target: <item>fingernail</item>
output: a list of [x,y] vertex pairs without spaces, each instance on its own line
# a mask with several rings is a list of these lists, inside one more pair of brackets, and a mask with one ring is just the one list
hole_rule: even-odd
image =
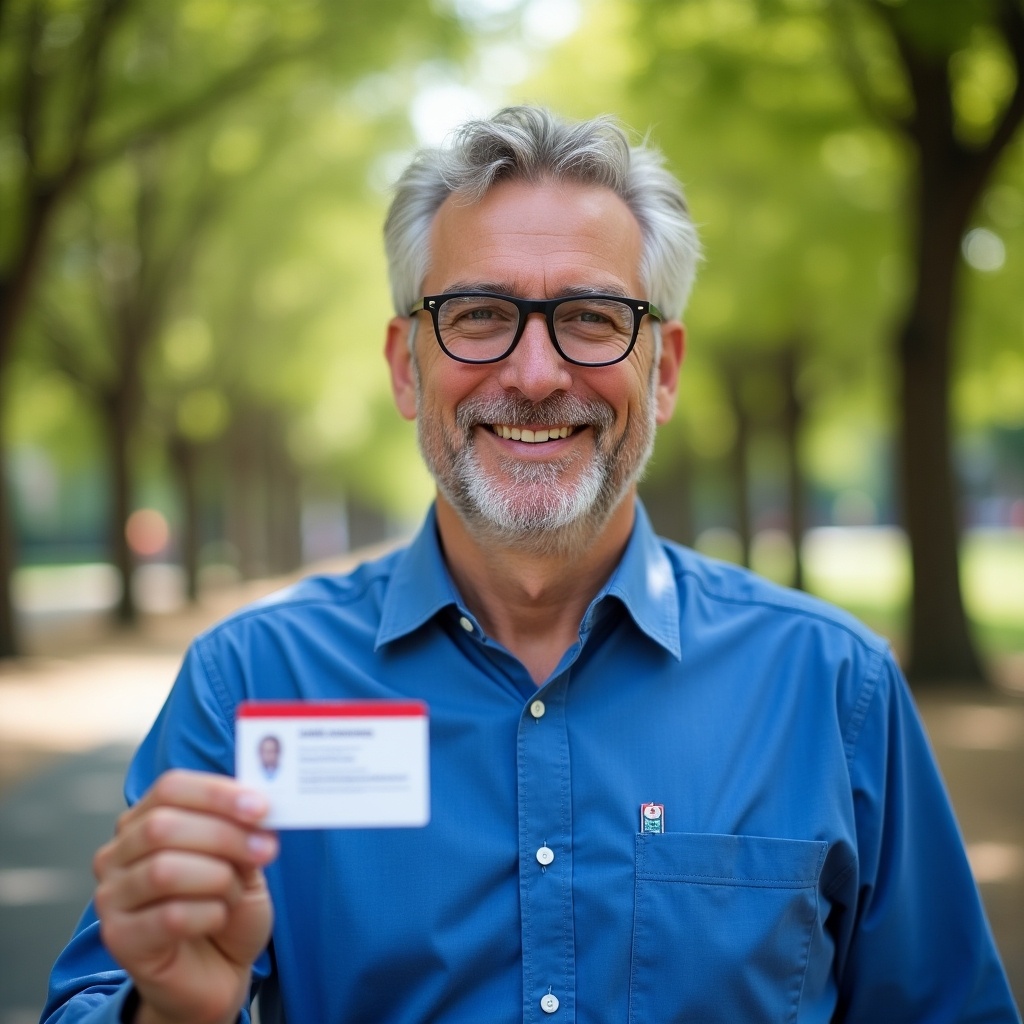
[[255,857],[261,859],[273,853],[276,847],[276,842],[272,837],[261,834],[252,834],[247,839],[247,846],[251,854]]
[[267,799],[262,795],[255,792],[247,791],[240,793],[236,799],[236,808],[239,814],[249,818],[257,819],[265,815],[269,808]]

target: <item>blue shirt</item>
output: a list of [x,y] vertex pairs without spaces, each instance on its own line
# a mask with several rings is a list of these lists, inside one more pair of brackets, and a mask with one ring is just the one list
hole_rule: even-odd
[[[520,662],[484,633],[457,593],[443,562],[432,514],[412,546],[343,576],[314,578],[233,616],[194,641],[165,707],[130,767],[126,794],[132,802],[169,766],[233,772],[233,720],[238,701],[251,698],[418,698],[430,705],[432,816],[427,828],[284,832],[279,859],[266,870],[276,912],[273,941],[254,969],[263,1022],[418,1024],[751,1022],[1010,1022],[1018,1020],[943,787],[903,680],[885,644],[842,612],[655,537],[641,507],[624,557],[583,618],[577,639],[539,689]],[[131,987],[103,949],[91,908],[54,969],[46,1020],[114,1022]],[[641,832],[640,805],[664,804],[665,834]]]

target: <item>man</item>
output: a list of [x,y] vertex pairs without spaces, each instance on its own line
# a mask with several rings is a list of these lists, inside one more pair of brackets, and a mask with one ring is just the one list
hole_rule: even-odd
[[[448,150],[423,152],[401,180],[385,229],[397,312],[385,343],[397,409],[414,421],[439,494],[413,545],[342,578],[317,578],[239,614],[195,641],[166,705],[128,772],[129,809],[96,859],[97,898],[53,972],[49,1020],[214,1023],[247,1020],[250,991],[258,991],[262,1022],[506,1022],[1017,1021],[947,800],[899,672],[884,644],[842,613],[655,538],[635,493],[656,429],[672,415],[685,336],[679,320],[699,249],[680,188],[649,149],[632,147],[608,119],[569,125],[536,108],[514,108],[465,127]],[[432,819],[426,828],[265,832],[265,802],[232,781],[234,717],[242,699],[397,698],[430,705]]]
[[258,744],[258,755],[262,772],[268,780],[276,777],[280,768],[281,748],[281,743],[276,735],[265,735]]

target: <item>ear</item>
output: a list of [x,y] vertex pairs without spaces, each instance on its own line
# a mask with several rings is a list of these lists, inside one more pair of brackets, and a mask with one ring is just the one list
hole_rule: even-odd
[[416,389],[412,355],[409,346],[409,334],[412,324],[411,317],[394,317],[388,322],[385,350],[385,357],[389,365],[392,390],[396,406],[401,415],[408,420],[414,420],[417,414]]
[[663,426],[671,418],[676,404],[680,372],[685,352],[685,328],[679,320],[665,321],[661,326],[662,342],[660,359],[656,372],[656,423]]

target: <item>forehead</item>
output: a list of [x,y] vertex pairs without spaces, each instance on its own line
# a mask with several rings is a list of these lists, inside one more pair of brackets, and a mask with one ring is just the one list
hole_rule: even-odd
[[428,293],[468,288],[505,291],[531,297],[554,296],[570,288],[586,287],[639,295],[642,236],[638,222],[625,202],[609,189],[598,186],[549,181],[534,183],[511,181],[497,183],[479,202],[469,203],[458,196],[450,196],[440,208],[432,225],[430,259],[423,291]]

